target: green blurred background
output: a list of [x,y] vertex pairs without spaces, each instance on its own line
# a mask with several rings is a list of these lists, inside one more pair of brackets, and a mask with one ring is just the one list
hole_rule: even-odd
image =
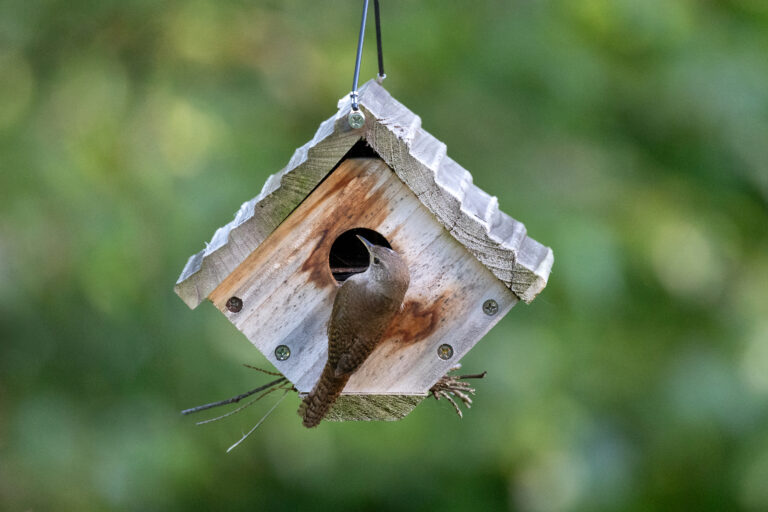
[[[354,1],[229,1],[3,0],[0,11],[0,510],[290,510],[320,508],[339,510],[767,510],[768,499],[768,3],[763,0],[531,0],[477,2],[382,0],[387,89],[422,118],[424,127],[448,145],[450,155],[474,174],[476,184],[498,197],[504,211],[525,222],[533,237],[554,248],[555,263],[549,286],[531,306],[518,305],[463,361],[466,371],[488,370],[473,408],[460,422],[446,403],[428,400],[401,422],[325,424],[309,432],[300,425],[292,395],[246,443],[228,455],[224,451],[270,407],[266,401],[228,420],[197,428],[179,409],[237,394],[266,380],[240,363],[268,364],[210,303],[190,312],[171,290],[185,262],[312,134],[350,87],[360,8]],[[361,77],[375,75],[374,27],[370,22]]]

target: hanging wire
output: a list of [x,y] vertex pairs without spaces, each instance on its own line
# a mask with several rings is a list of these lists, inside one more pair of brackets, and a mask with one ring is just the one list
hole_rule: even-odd
[[369,0],[364,0],[362,17],[359,34],[358,43],[352,89],[350,96],[352,101],[352,109],[355,111],[359,110],[358,99],[358,86],[360,67],[361,62],[364,38],[365,27],[369,2]]
[[[352,102],[352,110],[355,111],[359,110],[358,97],[358,88],[360,68],[362,56],[365,28],[369,3],[369,0],[364,0],[362,17],[359,34],[352,89],[350,95]],[[379,0],[374,0],[374,5],[375,23],[377,43],[378,67],[378,73],[377,80],[380,84],[386,77],[384,70],[383,59],[383,54],[381,34],[380,9]]]
[[379,69],[377,78],[377,82],[380,83],[387,77],[384,71],[382,43],[381,31],[380,14],[379,0],[374,0],[375,24],[377,43],[378,67]]

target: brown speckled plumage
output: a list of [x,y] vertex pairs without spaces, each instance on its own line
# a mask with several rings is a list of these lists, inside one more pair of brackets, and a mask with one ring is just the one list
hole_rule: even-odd
[[304,426],[310,428],[318,425],[341,393],[350,377],[366,359],[381,340],[385,331],[401,307],[409,282],[408,270],[404,261],[396,252],[384,247],[367,244],[372,257],[367,271],[349,277],[338,290],[333,306],[328,326],[328,359],[321,376],[311,392],[304,399],[299,410]]

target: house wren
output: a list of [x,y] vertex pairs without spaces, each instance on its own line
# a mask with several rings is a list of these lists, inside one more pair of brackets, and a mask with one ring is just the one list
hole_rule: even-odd
[[381,340],[385,331],[399,310],[410,281],[407,265],[401,256],[389,248],[375,245],[358,235],[369,252],[369,265],[365,272],[352,275],[340,287],[335,298],[328,326],[328,358],[321,376],[311,392],[304,398],[298,412],[303,419],[303,425],[308,428],[317,426],[341,393],[350,377],[362,364]]

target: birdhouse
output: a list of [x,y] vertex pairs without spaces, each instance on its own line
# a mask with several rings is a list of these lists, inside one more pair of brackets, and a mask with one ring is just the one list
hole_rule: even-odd
[[355,235],[394,249],[407,263],[411,281],[401,308],[379,345],[351,377],[326,420],[390,420],[404,417],[428,394],[429,389],[487,333],[519,300],[530,302],[545,287],[553,260],[553,251],[528,237],[524,225],[499,210],[497,199],[473,185],[471,174],[446,155],[446,145],[421,128],[421,120],[373,80],[361,87],[358,101],[365,118],[363,125],[354,129],[348,119],[351,107],[349,98],[340,99],[338,113],[322,123],[311,141],[297,149],[285,169],[269,177],[259,194],[242,205],[232,221],[217,230],[204,250],[190,257],[174,289],[191,309],[208,298],[301,393],[309,392],[318,379],[326,362],[328,349],[327,326],[337,288],[349,276],[367,269],[368,251]]

